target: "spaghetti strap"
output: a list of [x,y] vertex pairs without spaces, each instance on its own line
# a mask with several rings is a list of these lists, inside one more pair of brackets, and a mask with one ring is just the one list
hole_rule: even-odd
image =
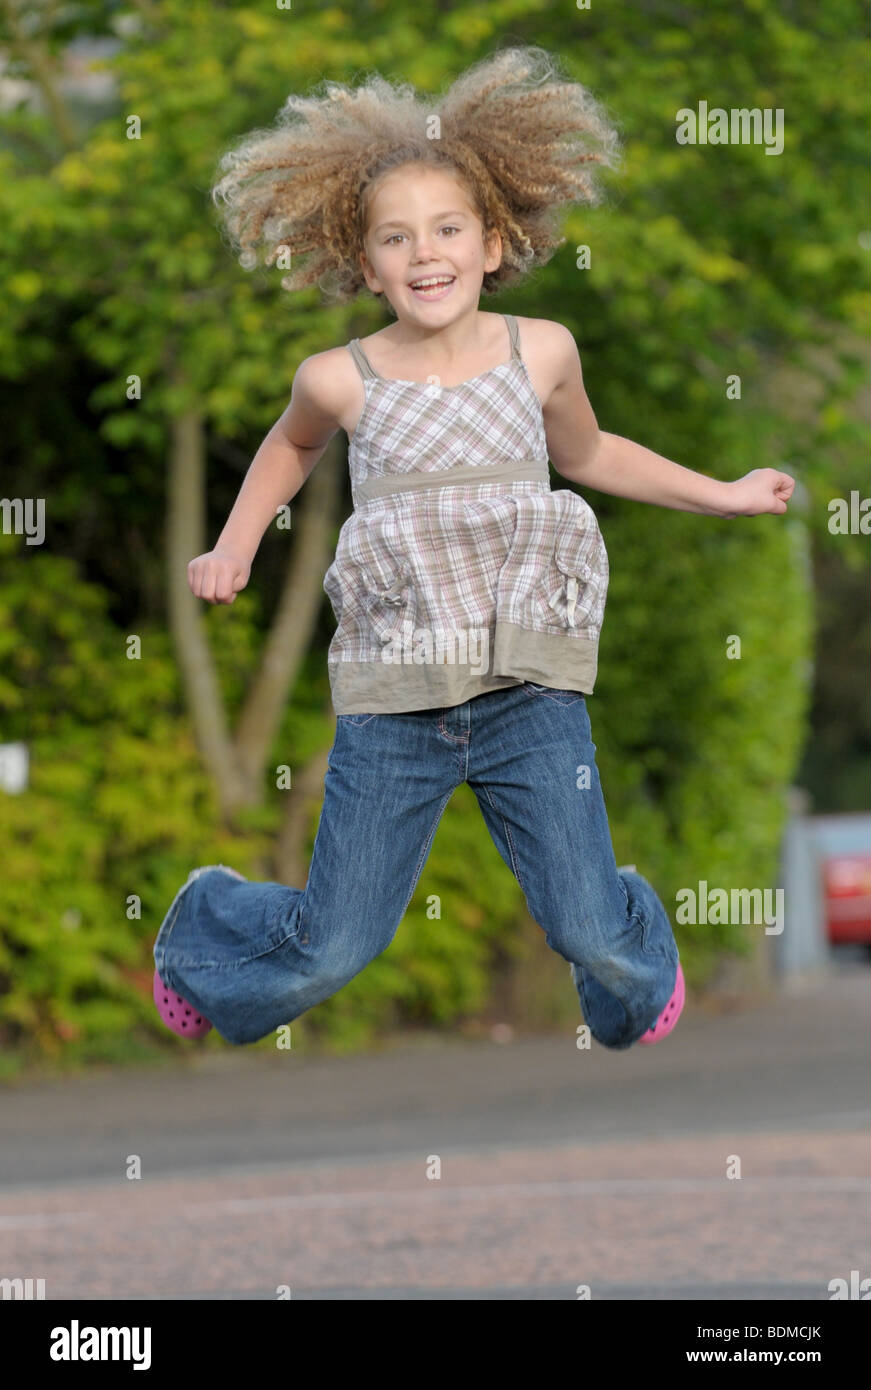
[[503,316],[507,323],[510,336],[512,358],[520,359],[520,355],[518,329],[517,321],[515,316],[506,312]]
[[354,338],[348,343],[348,347],[360,372],[361,376],[365,379],[379,379],[379,374],[373,369],[366,356],[358,339]]

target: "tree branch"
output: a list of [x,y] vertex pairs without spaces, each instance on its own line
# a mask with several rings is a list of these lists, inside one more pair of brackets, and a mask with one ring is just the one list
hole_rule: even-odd
[[68,151],[78,147],[78,136],[74,123],[56,85],[56,65],[45,45],[30,35],[20,21],[21,17],[15,0],[0,0],[0,12],[5,17],[8,27],[10,48],[23,63],[41,93],[64,150]]

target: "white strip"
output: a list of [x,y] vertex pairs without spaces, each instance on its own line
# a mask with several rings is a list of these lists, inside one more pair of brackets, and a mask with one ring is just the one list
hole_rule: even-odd
[[445,1201],[481,1200],[516,1197],[520,1198],[609,1195],[630,1196],[667,1192],[677,1194],[741,1189],[766,1192],[871,1193],[871,1178],[835,1177],[776,1177],[731,1179],[723,1178],[693,1179],[674,1178],[628,1179],[597,1179],[470,1186],[453,1188],[435,1180],[419,1190],[337,1193],[318,1193],[241,1199],[192,1204],[187,1210],[242,1212],[288,1208],[303,1209],[394,1206],[404,1201],[417,1203],[428,1196]]
[[62,1213],[32,1213],[20,1215],[0,1215],[0,1230],[48,1229],[58,1225],[68,1225],[84,1220],[91,1220],[95,1214],[90,1212],[80,1212]]

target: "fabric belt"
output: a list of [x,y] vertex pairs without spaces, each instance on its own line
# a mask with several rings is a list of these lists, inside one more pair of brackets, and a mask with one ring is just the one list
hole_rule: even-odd
[[490,465],[457,465],[440,471],[416,470],[405,473],[376,476],[352,484],[352,492],[355,505],[389,494],[436,487],[457,486],[480,483],[529,481],[545,483],[550,488],[550,477],[547,460],[526,459]]

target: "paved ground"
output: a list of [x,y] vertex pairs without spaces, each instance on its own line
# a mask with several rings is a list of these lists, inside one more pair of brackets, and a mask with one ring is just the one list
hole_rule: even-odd
[[[503,1043],[409,1040],[376,1055],[333,1061],[231,1050],[164,1069],[121,1071],[0,1091],[0,1277],[45,1278],[47,1298],[273,1299],[284,1285],[295,1299],[576,1299],[582,1285],[597,1299],[829,1299],[829,1279],[871,1274],[871,969],[857,959],[797,997],[713,1017],[688,1009],[674,1034],[660,1046],[619,1053],[577,1050],[574,1035]],[[141,1159],[141,1179],[126,1177],[129,1154]]]

